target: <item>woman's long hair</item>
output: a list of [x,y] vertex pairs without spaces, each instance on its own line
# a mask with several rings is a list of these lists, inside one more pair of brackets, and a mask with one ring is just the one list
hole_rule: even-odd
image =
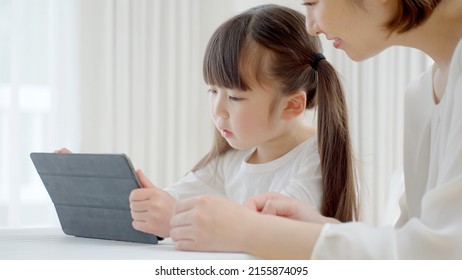
[[[274,81],[281,93],[289,96],[301,89],[307,93],[307,109],[318,108],[318,145],[320,157],[322,176],[323,196],[321,206],[321,213],[326,216],[333,217],[343,222],[358,219],[357,191],[355,185],[354,166],[348,124],[348,118],[345,97],[338,75],[332,66],[325,59],[319,62],[316,71],[310,65],[316,54],[322,52],[319,38],[308,35],[303,14],[289,8],[275,5],[263,5],[251,9],[231,18],[220,26],[212,36],[206,49],[203,64],[203,74],[206,84],[245,91],[250,89],[251,82]],[[193,171],[200,169],[228,151],[232,148],[215,128],[213,147],[208,154],[198,162]]]

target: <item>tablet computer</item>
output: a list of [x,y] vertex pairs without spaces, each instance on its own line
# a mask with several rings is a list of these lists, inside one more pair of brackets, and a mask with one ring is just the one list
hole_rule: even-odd
[[138,231],[133,228],[129,204],[129,195],[132,190],[141,186],[134,171],[133,167],[128,157],[123,154],[93,154],[71,153],[67,154],[49,153],[31,153],[30,156],[41,179],[55,207],[63,232],[68,235],[91,238],[147,243],[157,244],[159,237]]

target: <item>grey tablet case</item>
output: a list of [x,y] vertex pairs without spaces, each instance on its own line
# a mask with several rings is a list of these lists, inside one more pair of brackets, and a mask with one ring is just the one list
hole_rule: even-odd
[[148,243],[154,244],[158,242],[158,237],[135,230],[132,226],[132,221],[129,204],[129,195],[132,190],[140,186],[130,161],[124,154],[83,154],[31,153],[30,155],[36,169],[54,204],[62,229],[65,234],[81,237]]

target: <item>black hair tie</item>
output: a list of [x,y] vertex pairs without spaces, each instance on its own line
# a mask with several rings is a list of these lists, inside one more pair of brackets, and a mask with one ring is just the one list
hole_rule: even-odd
[[313,61],[310,64],[312,69],[316,71],[317,71],[317,67],[320,61],[324,59],[326,59],[324,55],[321,53],[317,53],[314,57]]

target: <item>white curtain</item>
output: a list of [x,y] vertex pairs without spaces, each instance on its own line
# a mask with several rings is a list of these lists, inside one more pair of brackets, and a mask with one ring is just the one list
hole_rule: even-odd
[[81,64],[82,87],[81,91],[82,109],[82,152],[109,152],[126,153],[132,160],[136,168],[142,168],[152,180],[162,187],[172,182],[188,171],[209,148],[211,128],[209,119],[206,89],[202,83],[201,60],[202,54],[201,27],[201,5],[206,1],[175,0],[139,1],[119,0],[96,1],[86,0],[81,2],[82,17],[86,18],[82,23]]
[[[202,79],[202,57],[207,41],[217,26],[231,16],[247,8],[268,1],[248,0],[221,1],[211,0],[105,0],[55,1],[37,0],[41,2],[52,3],[50,11],[52,30],[48,37],[49,49],[51,97],[50,110],[46,115],[48,130],[37,128],[42,138],[26,151],[43,150],[48,151],[65,146],[77,152],[110,153],[126,153],[132,160],[136,168],[142,168],[154,183],[162,187],[180,178],[208,151],[211,143],[212,126],[210,121],[206,88]],[[391,223],[395,216],[396,207],[392,207],[401,190],[403,93],[407,83],[428,65],[428,59],[419,52],[398,48],[388,50],[376,58],[360,63],[351,62],[342,51],[334,50],[330,42],[324,41],[326,58],[340,71],[349,101],[352,136],[363,179],[361,187],[364,206],[363,216],[366,221],[379,225]],[[22,160],[15,159],[22,135],[16,130],[27,128],[17,124],[22,118],[17,110],[9,110],[9,121],[1,118],[2,142],[2,154],[0,200],[8,211],[0,213],[0,226],[23,226],[31,223],[15,221],[24,214],[24,204],[35,210],[35,205],[26,203],[17,188],[25,165],[30,171],[36,189],[44,190],[25,153]],[[298,1],[279,1],[270,2],[289,6],[303,12],[303,8]],[[49,214],[38,213],[37,220],[50,224]],[[42,192],[42,202],[52,209],[51,203]]]
[[52,204],[29,158],[29,153],[40,151],[51,151],[63,145],[77,147],[79,143],[79,112],[76,41],[77,27],[76,7],[74,0],[38,0],[34,1],[18,0],[0,0],[0,134],[0,227],[12,227],[57,225],[56,215]]

